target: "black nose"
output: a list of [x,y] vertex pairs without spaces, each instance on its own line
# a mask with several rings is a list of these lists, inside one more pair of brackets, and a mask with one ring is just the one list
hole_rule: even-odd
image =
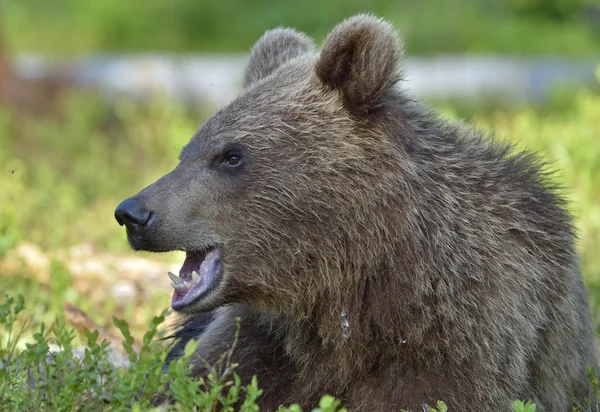
[[145,227],[148,223],[153,213],[144,210],[141,204],[136,199],[128,199],[119,204],[115,211],[115,218],[120,226],[125,225],[128,227]]

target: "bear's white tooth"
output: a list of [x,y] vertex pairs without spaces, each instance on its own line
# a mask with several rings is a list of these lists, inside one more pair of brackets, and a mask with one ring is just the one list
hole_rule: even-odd
[[195,271],[193,271],[192,274],[191,284],[195,284],[199,282],[200,278],[199,274]]
[[178,276],[170,272],[168,272],[169,277],[170,277],[174,284],[179,285],[180,285],[185,281]]
[[172,286],[175,290],[180,291],[186,291],[190,289],[191,285],[187,282],[184,281],[183,283],[179,284],[172,283]]

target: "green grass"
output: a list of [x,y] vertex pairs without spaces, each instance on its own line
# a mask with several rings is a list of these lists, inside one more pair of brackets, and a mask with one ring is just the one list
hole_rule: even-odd
[[[142,106],[124,100],[112,108],[91,94],[79,92],[67,94],[51,117],[35,117],[16,112],[8,107],[0,107],[0,244],[0,268],[4,257],[23,240],[39,245],[46,251],[53,251],[88,242],[99,250],[125,254],[130,253],[122,230],[113,219],[114,208],[120,201],[156,179],[175,166],[179,149],[187,142],[209,112],[201,110],[191,112],[160,98]],[[115,304],[109,300],[102,307],[95,306],[73,287],[73,275],[55,261],[51,266],[49,280],[42,281],[21,266],[0,273],[0,288],[8,297],[0,311],[0,358],[11,357],[6,367],[0,369],[0,405],[11,405],[10,410],[34,410],[36,403],[45,402],[49,410],[104,410],[135,409],[131,402],[135,394],[140,394],[139,411],[149,406],[148,392],[164,388],[166,378],[158,373],[162,341],[149,341],[164,332],[163,316],[153,319],[157,310],[169,306],[166,294],[149,299],[139,306],[118,314],[126,320],[134,338],[141,343],[146,335],[146,349],[132,356],[132,370],[111,371],[102,357],[102,346],[89,335],[76,334],[66,326],[63,311],[65,302],[71,301],[92,314],[96,322],[109,328],[125,330],[124,323],[113,320]],[[600,236],[600,96],[584,89],[570,98],[566,104],[550,108],[497,109],[483,114],[474,114],[466,120],[486,128],[494,126],[501,136],[538,151],[555,165],[557,179],[567,188],[580,237],[578,246],[597,326],[600,319],[600,256],[597,252]],[[197,393],[199,383],[186,379],[183,365],[178,365],[168,377],[176,380],[177,396],[184,411],[199,402],[223,404],[228,402],[219,391]],[[26,368],[45,361],[43,354],[50,341],[68,350],[60,361],[46,367],[45,378],[52,382],[35,390],[24,389]],[[220,389],[224,384],[238,396],[256,396],[260,383],[238,382],[231,373],[226,377],[217,374],[211,384]],[[77,363],[75,372],[66,371],[71,355],[69,347],[91,344],[86,365]],[[105,404],[97,394],[110,394],[111,404]],[[459,117],[447,106],[443,113],[450,118]],[[107,384],[98,386],[92,382],[101,375]],[[142,320],[133,317],[132,310],[143,310]],[[19,295],[24,295],[26,306],[16,302]],[[327,410],[328,397],[321,410]],[[247,410],[254,410],[250,400]],[[211,410],[199,405],[198,410]]]
[[[138,350],[134,349],[134,340],[125,321],[116,318],[112,321],[121,331],[129,365],[121,366],[109,362],[109,346],[107,340],[100,341],[97,331],[85,330],[86,346],[84,353],[75,353],[74,332],[59,319],[50,330],[43,324],[32,335],[33,339],[21,348],[21,336],[27,329],[21,316],[26,304],[20,294],[17,298],[7,297],[0,305],[0,398],[3,410],[12,411],[186,411],[225,412],[230,411],[251,412],[260,411],[257,402],[263,392],[255,375],[250,382],[243,382],[236,373],[237,364],[231,362],[231,353],[236,343],[213,365],[205,379],[194,379],[190,377],[191,366],[189,360],[200,341],[189,341],[183,356],[169,364],[165,373],[164,368],[166,355],[165,346],[157,327],[165,320],[165,314],[153,318]],[[347,412],[340,401],[325,393],[313,412]],[[513,412],[536,412],[536,406],[529,401],[514,400]],[[300,404],[280,405],[277,412],[303,412]],[[426,412],[448,412],[447,406],[440,399],[434,407],[427,407]],[[597,380],[591,377],[590,382],[597,396],[600,395]],[[411,412],[403,409],[399,412]]]
[[306,32],[320,42],[333,26],[343,19],[360,12],[373,12],[390,20],[405,38],[407,51],[411,54],[431,54],[443,52],[458,52],[536,54],[557,54],[571,56],[597,54],[600,49],[600,34],[584,15],[584,5],[597,4],[597,0],[433,0],[425,2],[418,0],[352,0],[258,1],[235,0],[223,1],[209,0],[203,1],[179,0],[168,2],[157,0],[123,2],[119,0],[106,0],[82,3],[76,0],[24,0],[14,1],[8,0],[1,21],[10,47],[17,51],[33,51],[64,55],[86,53],[90,51],[128,51],[151,50],[206,52],[246,52],[265,30],[281,25],[291,26]]

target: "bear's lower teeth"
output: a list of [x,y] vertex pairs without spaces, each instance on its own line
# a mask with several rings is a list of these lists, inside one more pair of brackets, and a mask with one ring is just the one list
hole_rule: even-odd
[[172,281],[172,286],[175,290],[180,291],[188,291],[200,281],[200,276],[195,270],[191,274],[191,280],[187,281],[176,275],[170,272],[168,274]]

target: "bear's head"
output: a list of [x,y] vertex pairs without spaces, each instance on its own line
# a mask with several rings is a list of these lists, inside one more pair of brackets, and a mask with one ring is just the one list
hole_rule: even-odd
[[399,62],[402,52],[401,42],[389,24],[370,15],[356,15],[339,24],[327,37],[321,50],[317,51],[308,37],[294,30],[281,28],[267,32],[252,49],[243,80],[244,91],[238,98],[209,118],[180,153],[180,161],[174,170],[119,205],[115,213],[118,223],[126,226],[129,243],[133,249],[157,252],[186,251],[186,258],[178,276],[172,275],[174,287],[172,308],[183,313],[199,313],[228,303],[245,302],[266,307],[295,307],[302,312],[322,299],[341,298],[345,291],[377,270],[397,227],[391,228],[388,223],[398,212],[395,206],[403,190],[399,177],[403,150],[390,130],[409,130],[394,114],[402,97],[394,87],[400,77]]

